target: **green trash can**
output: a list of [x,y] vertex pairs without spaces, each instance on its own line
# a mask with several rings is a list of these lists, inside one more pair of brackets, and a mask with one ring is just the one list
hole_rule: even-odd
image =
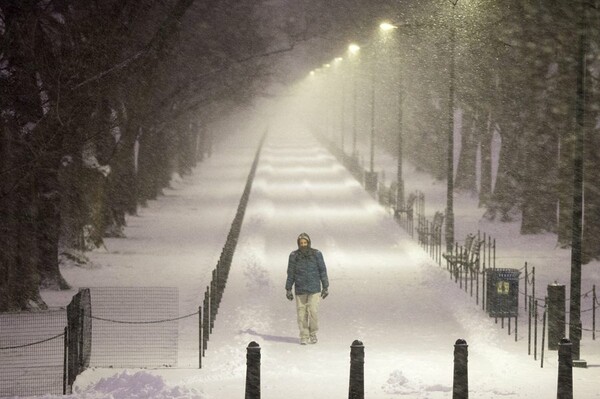
[[517,269],[501,268],[486,269],[486,308],[490,317],[518,317],[518,312],[519,279],[520,271]]

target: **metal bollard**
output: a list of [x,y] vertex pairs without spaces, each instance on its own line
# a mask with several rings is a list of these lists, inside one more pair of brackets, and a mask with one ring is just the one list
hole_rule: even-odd
[[351,344],[350,362],[350,366],[349,399],[364,399],[364,347],[362,341],[356,340]]
[[573,364],[572,359],[572,345],[570,340],[566,338],[562,338],[559,344],[558,353],[558,376],[557,399],[573,399],[573,381],[572,368]]
[[260,382],[260,366],[261,356],[259,344],[252,340],[247,347],[247,369],[246,376],[245,399],[260,399],[261,395]]
[[468,399],[468,345],[464,339],[458,339],[454,346],[454,367],[453,390],[452,399]]

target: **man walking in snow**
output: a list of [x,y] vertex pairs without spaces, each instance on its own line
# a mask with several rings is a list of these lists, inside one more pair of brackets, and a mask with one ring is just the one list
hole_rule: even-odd
[[311,242],[310,238],[305,232],[298,236],[297,241],[298,249],[291,252],[288,262],[286,287],[286,298],[291,301],[295,298],[292,292],[292,286],[294,286],[296,297],[296,303],[299,331],[300,329],[300,344],[305,345],[308,343],[313,344],[317,344],[318,318],[318,313],[319,299],[328,297],[328,288],[329,284],[326,267],[322,253],[318,250],[311,247]]

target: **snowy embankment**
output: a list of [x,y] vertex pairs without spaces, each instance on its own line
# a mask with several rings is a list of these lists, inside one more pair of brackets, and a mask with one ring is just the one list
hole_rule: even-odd
[[[262,385],[264,398],[347,397],[350,343],[356,338],[365,342],[365,393],[369,398],[386,398],[398,395],[414,398],[447,398],[451,395],[453,346],[456,339],[465,338],[469,345],[470,397],[477,399],[501,397],[532,398],[556,396],[556,352],[551,353],[544,369],[527,357],[524,332],[516,342],[487,318],[471,300],[450,281],[444,269],[439,268],[335,160],[305,132],[288,129],[288,136],[272,130],[263,150],[231,272],[202,370],[190,368],[137,371],[90,369],[77,378],[75,397],[230,398],[244,396],[245,346],[254,340],[262,347]],[[199,265],[191,250],[206,251],[212,244],[215,262],[227,231],[215,238],[204,223],[219,219],[225,230],[233,216],[238,198],[232,198],[230,214],[212,215],[228,203],[211,191],[203,194],[211,197],[204,202],[189,192],[189,182],[183,185],[178,196],[168,196],[160,200],[161,206],[152,210],[153,220],[137,231],[148,230],[136,239],[120,240],[117,252],[96,257],[99,268],[65,273],[74,285],[104,284],[137,285],[174,285],[180,288],[181,313],[197,305],[213,263]],[[321,303],[319,344],[298,346],[294,304],[285,299],[284,285],[288,254],[294,248],[296,236],[304,230],[312,236],[314,246],[323,251],[331,280],[330,296]],[[586,370],[575,370],[575,398],[600,398],[597,387],[600,368],[592,367]],[[229,186],[225,177],[221,189],[242,188],[254,151],[247,151],[245,173],[238,169]],[[596,364],[600,364],[598,344],[585,349]],[[197,355],[191,351],[180,355],[184,360]],[[214,168],[211,177],[221,182],[221,177]],[[160,265],[169,270],[156,277]],[[196,218],[196,212],[206,212],[203,217]]]

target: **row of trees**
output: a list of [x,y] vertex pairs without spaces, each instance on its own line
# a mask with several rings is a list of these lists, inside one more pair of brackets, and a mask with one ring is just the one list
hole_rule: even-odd
[[[583,28],[587,40],[585,90],[586,99],[584,173],[584,229],[583,262],[600,257],[600,182],[600,49],[600,2],[512,0],[500,3],[481,0],[423,1],[415,8],[413,3],[378,18],[396,25],[397,29],[383,34],[373,22],[362,38],[355,39],[361,46],[360,55],[342,63],[341,75],[332,68],[330,83],[341,92],[335,76],[344,76],[346,103],[346,130],[351,128],[351,99],[353,74],[357,73],[359,118],[357,124],[362,140],[368,140],[370,128],[370,106],[371,74],[375,73],[376,101],[376,137],[395,156],[398,142],[399,99],[401,95],[405,156],[419,167],[442,179],[447,176],[448,110],[450,75],[449,69],[454,45],[455,71],[455,110],[462,110],[461,144],[455,176],[455,189],[471,191],[477,194],[488,218],[505,222],[521,218],[521,234],[556,232],[559,246],[570,246],[573,193],[573,160],[576,126],[578,39]],[[494,158],[496,148],[500,148],[498,160]],[[477,180],[477,169],[482,173]]]
[[63,290],[67,285],[59,270],[59,254],[69,256],[102,244],[103,236],[121,236],[126,214],[135,214],[138,206],[157,196],[169,183],[172,173],[188,173],[202,158],[210,138],[206,131],[215,115],[248,103],[266,76],[269,38],[259,0],[196,1],[192,0],[107,0],[76,2],[65,0],[0,0],[0,214],[0,311],[46,307],[39,294],[39,286]]

